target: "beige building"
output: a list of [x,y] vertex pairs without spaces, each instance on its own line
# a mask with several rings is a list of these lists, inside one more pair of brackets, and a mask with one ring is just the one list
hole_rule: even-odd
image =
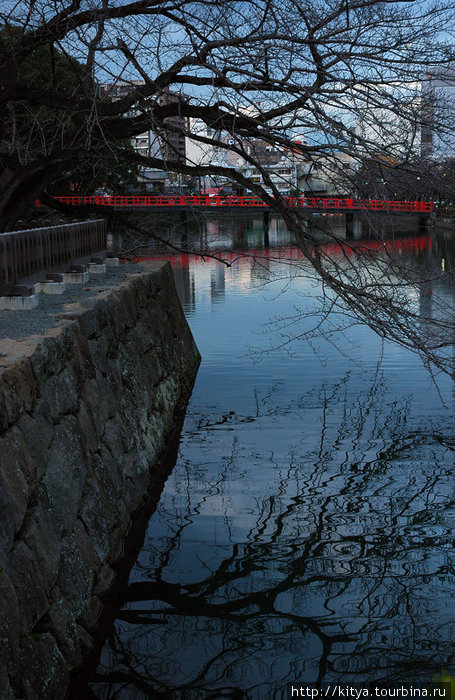
[[[188,128],[188,122],[186,118],[177,115],[163,120],[165,126],[161,129],[150,129],[132,138],[131,142],[134,149],[139,155],[146,157],[156,157],[170,162],[175,161],[182,163],[186,163],[186,138],[185,133]],[[162,189],[170,183],[174,183],[178,178],[166,169],[142,167],[138,185],[143,189],[152,190]],[[140,81],[130,81],[111,84],[105,84],[101,86],[102,93],[107,99],[118,100],[130,94],[137,88],[145,84]],[[159,105],[163,105],[178,102],[181,97],[165,90],[156,101]],[[138,113],[133,106],[127,116],[133,116]]]
[[350,155],[343,152],[336,152],[331,154],[319,156],[308,168],[308,171],[299,179],[299,189],[308,194],[314,193],[316,195],[333,195],[348,196],[353,194],[354,184],[354,178],[358,165],[357,161]]

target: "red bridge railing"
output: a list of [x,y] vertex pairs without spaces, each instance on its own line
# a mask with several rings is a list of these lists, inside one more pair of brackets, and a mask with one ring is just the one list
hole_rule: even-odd
[[39,274],[61,266],[76,260],[90,256],[106,249],[107,223],[104,219],[99,219],[49,227],[24,230],[4,233],[0,234],[0,295],[10,293],[12,287],[19,281]]
[[[229,196],[207,195],[186,196],[172,195],[114,195],[112,196],[58,196],[54,198],[63,203],[71,205],[94,205],[112,207],[194,207],[205,206],[266,208],[270,206],[259,197],[253,196]],[[350,210],[404,212],[433,212],[433,202],[344,198],[296,197],[283,197],[282,201],[293,207],[322,210]]]

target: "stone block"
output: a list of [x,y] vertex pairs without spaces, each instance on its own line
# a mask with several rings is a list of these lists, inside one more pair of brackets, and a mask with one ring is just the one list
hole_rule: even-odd
[[100,448],[100,439],[101,431],[98,432],[97,425],[92,412],[87,406],[84,401],[81,401],[79,407],[79,411],[76,417],[81,430],[84,436],[86,446],[89,453],[96,453]]
[[77,412],[78,410],[78,396],[75,384],[75,378],[68,367],[61,373],[50,377],[43,387],[41,394],[42,400],[48,404],[51,417],[56,422],[61,416]]
[[17,462],[17,456],[14,446],[14,440],[8,432],[5,437],[0,439],[1,468],[0,473],[0,540],[4,550],[9,551],[12,546],[14,537],[21,527],[26,514],[29,492],[29,487],[20,466]]
[[19,657],[21,624],[19,614],[19,607],[17,597],[12,582],[4,571],[0,571],[0,665],[3,664],[8,669],[12,669],[17,662]]
[[103,505],[103,514],[106,519],[109,531],[118,526],[122,528],[126,526],[129,520],[129,514],[125,505],[122,500],[122,496],[125,486],[125,481],[122,475],[118,472],[118,467],[111,454],[104,446],[97,454],[92,455],[90,470],[90,475],[96,480],[99,490],[100,499]]
[[18,509],[17,505],[13,500],[5,482],[4,478],[0,472],[0,546],[4,552],[9,552],[13,545],[16,532],[19,530],[22,518],[24,517],[26,509],[26,501],[19,505],[19,508],[22,504],[22,508]]
[[89,631],[95,628],[100,618],[103,606],[100,599],[96,596],[92,596],[86,609],[83,614],[79,616],[77,620],[78,624],[88,631]]
[[[89,350],[92,363],[92,371],[94,366],[103,376],[107,375],[109,370],[108,361],[105,350],[105,344],[102,337],[90,338],[88,341]],[[96,376],[94,371],[92,376]]]
[[32,310],[38,306],[38,298],[35,294],[27,296],[10,296],[0,297],[0,310],[19,311],[27,311]]
[[39,570],[46,591],[50,591],[54,585],[57,578],[61,552],[61,543],[58,537],[53,523],[51,514],[48,510],[41,506],[36,506],[28,511],[26,522],[21,533],[21,539],[33,554],[35,564]]
[[101,441],[107,446],[114,457],[117,456],[121,460],[123,453],[127,452],[128,448],[128,439],[129,437],[126,428],[120,416],[117,414],[110,418],[107,419],[104,425],[104,433]]
[[28,493],[33,489],[36,481],[36,463],[31,454],[23,433],[18,426],[19,422],[5,433],[4,443],[9,444],[9,448],[8,453],[15,457],[17,467],[19,467],[27,483]]
[[47,282],[39,282],[34,285],[34,290],[35,294],[44,293],[42,294],[58,295],[63,294],[66,289],[66,282],[45,281]]
[[88,458],[83,434],[74,416],[65,416],[56,428],[53,442],[49,452],[49,459],[46,471],[41,481],[42,486],[46,489],[53,512],[53,516],[60,531],[68,533],[72,532],[80,506],[82,494],[85,488],[87,473]]
[[109,531],[108,526],[104,512],[104,507],[99,488],[97,483],[93,478],[88,480],[86,492],[84,494],[80,511],[80,517],[89,536],[97,556],[100,562],[107,562],[109,555]]
[[133,285],[121,287],[117,293],[121,306],[121,317],[125,324],[126,328],[131,329],[135,328],[137,322],[140,314],[141,305],[145,301],[141,298],[140,291],[142,287],[140,278],[138,278]]
[[92,583],[94,580],[95,574],[103,563],[98,556],[95,550],[94,544],[91,539],[83,523],[79,517],[75,523],[73,535],[77,548],[85,569],[91,574]]
[[100,329],[104,329],[108,327],[112,327],[114,324],[114,318],[116,314],[115,295],[111,295],[107,298],[98,298],[94,306]]
[[110,563],[113,564],[120,560],[124,556],[125,548],[125,540],[127,528],[123,529],[117,526],[110,534]]
[[99,337],[101,330],[99,310],[95,304],[95,307],[91,309],[86,310],[83,314],[79,316],[79,325],[82,333],[87,340],[95,337]]
[[31,411],[36,401],[37,395],[37,388],[32,369],[31,361],[27,358],[22,359],[4,370],[0,375],[0,432],[4,430],[9,426],[16,422],[25,411]]
[[68,667],[53,636],[48,633],[34,635],[23,640],[19,670],[19,684],[17,696],[29,700],[65,700],[69,682]]
[[88,269],[90,274],[101,274],[106,273],[106,265],[103,263],[89,263],[88,265]]
[[109,565],[104,565],[98,574],[93,592],[93,594],[97,596],[101,596],[108,592],[111,588],[115,580],[116,575],[113,569]]
[[98,341],[103,352],[106,358],[109,359],[115,357],[117,350],[119,342],[118,337],[111,326],[106,326],[108,327],[103,328],[103,332]]
[[85,383],[82,395],[82,399],[91,411],[98,426],[102,425],[109,418],[113,417],[117,412],[118,397],[115,394],[111,382],[98,371],[96,374],[96,379],[90,379]]
[[57,585],[59,589],[66,608],[75,618],[79,617],[86,609],[89,602],[94,581],[94,573],[87,568],[81,555],[74,537],[68,536],[63,539],[62,546],[60,564],[57,581]]
[[61,373],[68,363],[68,358],[73,356],[73,339],[70,325],[61,329],[58,338],[46,337],[37,346],[35,351],[30,358],[30,362],[37,387],[38,395],[48,378]]
[[106,257],[104,261],[106,267],[119,267],[120,263],[120,261],[118,257]]
[[95,369],[89,340],[83,331],[80,323],[74,323],[71,327],[73,342],[73,354],[74,358],[72,364],[74,371],[74,375],[77,381],[77,390],[79,394],[81,393],[86,379],[95,377]]
[[121,293],[121,289],[114,294],[111,304],[112,312],[112,322],[111,326],[116,336],[121,341],[125,340],[128,330],[134,326],[136,321],[135,308],[135,303],[131,296],[128,295],[129,303],[125,303],[125,300]]
[[27,636],[36,624],[45,614],[49,607],[48,590],[43,580],[36,560],[35,553],[30,550],[25,543],[19,540],[12,551],[9,558],[7,573],[14,587],[18,603],[21,636]]
[[76,625],[74,615],[68,611],[67,607],[63,599],[58,599],[52,605],[40,624],[43,632],[48,632],[56,639],[59,649],[64,657],[66,662],[72,667],[78,667],[83,661],[79,635],[76,630]]
[[48,460],[49,449],[54,437],[54,426],[52,420],[45,420],[41,412],[34,411],[32,418],[28,413],[23,414],[16,424],[16,430],[20,432],[22,440],[25,442],[29,454],[31,458],[31,462],[30,466],[32,471],[26,473],[22,470],[29,486],[31,488],[35,482],[40,480],[45,471]]
[[87,271],[85,272],[69,272],[63,273],[63,279],[64,283],[71,284],[86,284],[89,280],[89,272]]

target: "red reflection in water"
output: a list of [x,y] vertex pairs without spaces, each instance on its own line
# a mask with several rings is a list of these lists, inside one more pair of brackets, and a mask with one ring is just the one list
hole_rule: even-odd
[[[161,252],[156,253],[152,251],[145,255],[135,257],[130,260],[136,263],[152,259],[169,261],[174,266],[187,266],[191,260],[197,259],[207,261],[215,258],[232,263],[239,259],[243,254],[249,257],[258,257],[273,260],[289,260],[304,259],[305,257],[301,250],[296,246],[279,246],[266,248],[253,248],[242,251],[222,251],[215,253],[209,258],[205,258],[196,254],[181,253],[177,254],[168,254]],[[432,239],[430,235],[409,238],[381,241],[374,240],[349,242],[349,244],[327,244],[321,247],[325,254],[334,257],[349,256],[361,253],[367,254],[380,251],[392,251],[421,252],[432,250]]]

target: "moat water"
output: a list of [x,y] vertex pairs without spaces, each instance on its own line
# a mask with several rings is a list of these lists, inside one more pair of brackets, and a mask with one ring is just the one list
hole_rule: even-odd
[[[321,337],[310,344],[298,339],[285,349],[276,321],[310,309],[319,292],[316,282],[294,265],[300,256],[280,221],[271,222],[265,249],[260,220],[242,226],[243,247],[256,257],[240,258],[230,266],[180,255],[170,256],[184,309],[203,358],[184,423],[177,461],[148,525],[145,542],[129,577],[128,591],[90,687],[97,698],[287,698],[290,682],[322,689],[334,684],[359,687],[431,685],[443,670],[455,673],[455,408],[453,381],[442,374],[435,383],[414,354],[382,341],[365,326],[357,326],[333,343]],[[452,241],[416,234],[401,238],[397,245],[414,267],[429,259],[448,270],[453,259]],[[455,287],[451,274],[421,292],[420,306],[429,311],[434,291],[453,304]],[[315,320],[302,315],[289,332],[297,336]]]

